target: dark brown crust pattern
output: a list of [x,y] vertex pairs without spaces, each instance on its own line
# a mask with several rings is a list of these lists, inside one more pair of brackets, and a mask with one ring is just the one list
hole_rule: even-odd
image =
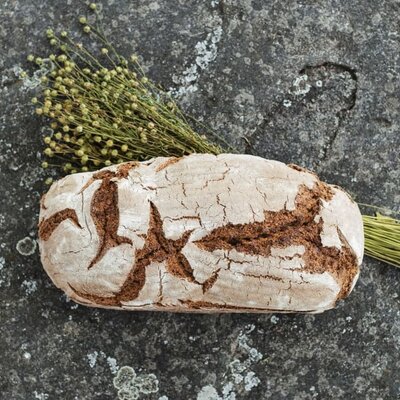
[[[244,224],[229,224],[216,228],[194,243],[203,250],[210,252],[218,250],[235,250],[241,253],[266,256],[271,256],[271,248],[303,245],[305,249],[303,257],[305,264],[303,271],[313,273],[322,273],[326,271],[334,275],[342,287],[337,299],[344,298],[349,292],[358,269],[356,256],[340,231],[338,233],[342,243],[341,249],[323,246],[321,242],[321,234],[323,227],[323,220],[315,220],[321,210],[322,200],[329,201],[333,194],[329,186],[321,182],[317,181],[312,189],[301,186],[295,200],[295,209],[291,211],[285,210],[277,212],[265,211],[263,221]],[[147,234],[143,235],[145,242],[143,248],[135,250],[134,264],[120,290],[111,297],[99,296],[70,287],[76,295],[93,303],[102,306],[122,307],[123,303],[137,299],[146,281],[146,268],[153,262],[165,262],[168,273],[176,277],[202,286],[203,293],[211,289],[218,278],[219,268],[205,282],[200,283],[195,279],[192,267],[181,251],[189,240],[192,231],[187,231],[177,240],[167,239],[163,229],[163,222],[155,203],[149,202],[150,219]],[[118,191],[117,183],[113,179],[118,178],[122,179],[127,177],[129,168],[117,172],[103,171],[96,173],[81,191],[97,179],[103,181],[92,197],[90,212],[97,231],[100,243],[97,253],[87,268],[93,268],[101,260],[109,249],[124,244],[133,244],[130,239],[117,234],[119,226]],[[65,219],[69,219],[80,228],[76,213],[73,209],[64,209],[39,224],[39,234],[42,240],[48,240],[55,228]],[[175,299],[185,308],[221,308],[235,310],[236,306],[224,305],[204,302]],[[269,278],[279,280],[280,278],[272,276]]]
[[54,214],[47,219],[43,220],[39,223],[39,237],[43,240],[48,240],[54,231],[63,221],[67,220],[71,220],[77,227],[82,228],[78,221],[78,217],[77,216],[76,211],[70,208],[68,208]]

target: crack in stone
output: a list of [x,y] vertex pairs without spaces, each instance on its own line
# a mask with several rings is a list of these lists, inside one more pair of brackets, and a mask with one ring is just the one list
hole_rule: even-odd
[[[285,93],[282,98],[273,105],[264,113],[263,118],[257,126],[254,133],[250,134],[244,152],[251,154],[258,151],[266,151],[258,146],[263,144],[265,135],[270,135],[270,139],[279,139],[286,138],[291,139],[290,133],[297,135],[299,126],[303,131],[309,126],[308,121],[312,124],[317,123],[312,120],[320,115],[327,122],[325,126],[318,126],[319,133],[324,135],[324,141],[320,148],[318,144],[305,143],[305,151],[314,150],[310,155],[320,151],[320,155],[313,160],[314,168],[318,167],[330,156],[331,150],[340,133],[341,128],[349,113],[356,105],[358,93],[358,78],[356,69],[344,64],[326,61],[316,65],[307,65],[299,71],[298,79],[302,77],[310,78],[303,81],[307,83],[308,89],[302,93]],[[269,158],[276,158],[280,151],[279,146],[273,144],[269,147]],[[326,82],[328,86],[316,86],[317,81]],[[293,144],[294,148],[301,146],[302,142]],[[285,106],[285,101],[289,102],[290,106]]]
[[335,70],[335,72],[348,72],[355,85],[349,97],[349,105],[346,105],[336,112],[336,117],[338,118],[338,122],[336,128],[333,133],[324,147],[322,151],[322,155],[318,165],[327,159],[332,148],[339,134],[340,129],[343,123],[347,116],[348,112],[354,108],[357,100],[358,86],[358,78],[357,73],[355,69],[343,64],[331,62],[324,62],[324,63],[313,66],[310,65],[305,67],[300,71],[300,75],[304,74],[308,75],[312,72],[317,69],[323,68],[328,69]]

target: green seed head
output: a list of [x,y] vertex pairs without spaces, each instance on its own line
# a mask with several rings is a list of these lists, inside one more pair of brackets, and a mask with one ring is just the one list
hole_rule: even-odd
[[79,19],[79,22],[82,24],[86,24],[87,22],[87,18],[83,16],[82,15]]
[[42,168],[46,169],[47,167],[48,169],[48,162],[45,161],[41,163]]
[[145,132],[142,132],[140,135],[140,141],[144,144],[148,143],[147,142],[147,136]]

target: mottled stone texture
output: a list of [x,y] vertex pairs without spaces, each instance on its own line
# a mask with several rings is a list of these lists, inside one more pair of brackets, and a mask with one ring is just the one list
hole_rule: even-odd
[[[42,52],[47,44],[41,33],[48,26],[78,28],[75,19],[82,5],[78,0],[9,0],[0,3],[0,91],[0,179],[2,186],[0,217],[0,397],[12,399],[116,399],[118,394],[112,383],[118,367],[130,365],[137,373],[131,393],[150,399],[358,399],[362,400],[397,399],[400,395],[400,296],[399,271],[369,259],[365,260],[359,283],[350,297],[335,310],[319,315],[179,315],[163,313],[132,313],[90,309],[70,303],[50,282],[41,267],[35,243],[39,201],[45,175],[40,169],[38,157],[43,121],[33,115],[29,99],[38,92],[14,77],[19,67],[26,68],[25,54]],[[242,151],[297,164],[314,169],[324,180],[343,186],[360,201],[399,208],[400,48],[399,39],[400,3],[394,0],[318,1],[155,1],[105,0],[103,7],[106,29],[122,54],[139,53],[150,77],[175,93],[184,109],[205,122]]]

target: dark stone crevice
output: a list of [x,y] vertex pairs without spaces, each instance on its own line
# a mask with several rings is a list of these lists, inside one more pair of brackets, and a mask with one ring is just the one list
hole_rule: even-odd
[[343,64],[330,62],[325,62],[319,65],[311,66],[307,66],[298,73],[301,75],[312,75],[314,71],[322,68],[335,70],[338,74],[340,71],[349,73],[351,77],[355,84],[353,89],[351,90],[351,94],[347,97],[348,101],[340,110],[336,112],[336,116],[338,120],[336,128],[331,135],[328,140],[323,150],[323,154],[318,165],[322,162],[328,158],[330,150],[331,150],[338,136],[341,127],[348,114],[355,106],[357,100],[358,88],[358,78],[356,69]]
[[[346,65],[327,61],[316,65],[308,65],[301,69],[298,76],[293,82],[290,88],[277,103],[269,105],[263,119],[253,134],[247,138],[246,153],[261,155],[267,158],[276,159],[287,163],[292,162],[300,162],[310,168],[318,168],[321,163],[327,159],[345,121],[357,103],[358,91],[358,77],[356,69]],[[291,154],[301,153],[301,159],[286,158],[285,153],[282,152],[282,144],[290,149]],[[323,142],[319,139],[323,136]]]

